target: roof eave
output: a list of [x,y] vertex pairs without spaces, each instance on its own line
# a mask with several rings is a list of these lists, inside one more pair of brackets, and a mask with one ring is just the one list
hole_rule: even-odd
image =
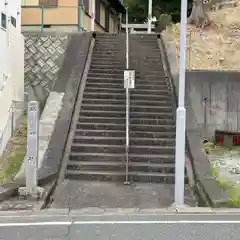
[[113,6],[115,10],[119,13],[125,14],[126,12],[126,10],[123,4],[118,0],[110,0],[111,5]]

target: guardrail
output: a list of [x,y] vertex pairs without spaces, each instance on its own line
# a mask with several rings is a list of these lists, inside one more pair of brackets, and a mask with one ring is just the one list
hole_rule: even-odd
[[35,26],[33,27],[40,26],[42,33],[46,31],[50,28],[53,27],[57,27],[66,25],[71,26],[77,26],[79,32],[84,31],[85,31],[84,26],[84,22],[85,8],[83,3],[79,4],[81,5],[75,6],[38,6],[40,5],[35,6],[24,4],[22,4],[22,26]]

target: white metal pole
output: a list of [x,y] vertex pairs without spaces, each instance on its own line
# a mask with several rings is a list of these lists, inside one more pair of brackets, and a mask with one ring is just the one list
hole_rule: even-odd
[[91,0],[91,31],[93,32],[95,28],[95,0]]
[[[130,102],[129,93],[128,84],[126,84],[126,119],[126,175],[125,184],[129,184],[128,175],[128,171],[129,171],[128,167],[129,163],[128,155],[129,145],[129,108]],[[129,36],[128,19],[128,10],[126,7],[126,68],[128,71],[129,67]]]
[[186,49],[187,27],[187,0],[181,0],[181,18],[180,41],[180,54],[179,77],[179,91],[178,106],[176,114],[176,145],[175,162],[176,160],[175,169],[175,205],[180,206],[184,205],[184,188],[185,166],[185,138],[186,120],[185,97],[185,73],[186,53]]
[[126,8],[126,69],[129,69],[129,35],[128,20],[128,8]]
[[148,8],[148,33],[151,33],[152,17],[152,0],[148,0],[149,5]]

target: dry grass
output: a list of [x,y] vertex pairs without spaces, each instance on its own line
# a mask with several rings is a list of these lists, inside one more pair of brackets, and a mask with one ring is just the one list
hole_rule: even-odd
[[[209,13],[209,16],[212,22],[211,25],[203,29],[197,29],[191,25],[188,26],[187,53],[187,68],[196,69],[208,69],[233,70],[240,71],[240,0],[238,0],[238,6],[234,8],[227,8],[214,12]],[[166,29],[165,33],[166,37],[176,42],[176,52],[179,57],[179,49],[180,25],[176,24],[171,26]]]
[[27,122],[26,118],[24,118],[19,128],[9,142],[6,149],[0,159],[0,184],[1,184],[12,181],[12,180],[20,168],[26,153],[27,130]]

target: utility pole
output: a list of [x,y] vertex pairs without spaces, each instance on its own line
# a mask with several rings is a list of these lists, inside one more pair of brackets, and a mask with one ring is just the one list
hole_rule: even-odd
[[148,33],[151,33],[152,19],[152,0],[148,0],[148,4],[149,2],[148,7]]
[[95,28],[95,0],[90,0],[91,2],[91,31],[93,32]]
[[186,121],[185,97],[185,73],[186,51],[187,25],[187,0],[181,0],[181,17],[180,40],[180,54],[179,77],[179,87],[178,106],[176,114],[176,143],[175,162],[176,160],[175,169],[175,206],[184,206],[184,190],[185,184],[184,186],[185,180],[184,182],[185,176],[185,155]]

